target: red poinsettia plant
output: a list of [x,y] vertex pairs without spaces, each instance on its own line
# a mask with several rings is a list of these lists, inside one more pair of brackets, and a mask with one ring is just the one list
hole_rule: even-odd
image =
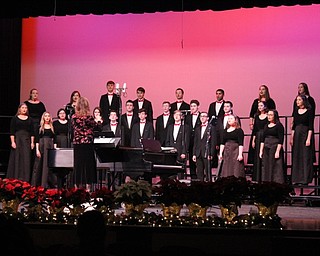
[[31,186],[29,183],[18,179],[6,178],[4,179],[0,179],[0,200],[8,201],[13,200],[17,200],[22,201],[26,190],[28,190]]
[[91,193],[91,197],[93,200],[93,206],[97,209],[99,209],[104,206],[107,207],[112,208],[114,205],[115,199],[114,192],[107,188],[107,187],[103,187],[99,189],[98,189]]
[[23,195],[22,196],[23,201],[23,205],[30,207],[34,207],[38,205],[45,206],[47,202],[46,201],[47,193],[46,195],[46,190],[44,187],[40,186],[31,186],[31,187],[25,190]]
[[166,205],[164,206],[169,206],[173,204],[182,205],[186,203],[186,198],[188,186],[185,182],[182,182],[177,179],[175,179],[167,178],[160,181],[154,186],[153,187],[153,192],[156,196],[156,202],[162,204]]
[[82,204],[90,202],[91,196],[90,198],[90,193],[88,192],[83,188],[70,188],[66,189],[49,189],[46,191],[48,204],[53,208],[69,207],[72,206],[72,207],[81,206]]

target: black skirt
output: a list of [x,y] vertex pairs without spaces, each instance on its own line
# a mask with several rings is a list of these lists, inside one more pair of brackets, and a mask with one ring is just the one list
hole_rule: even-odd
[[309,130],[307,126],[298,125],[295,129],[294,136],[292,151],[292,182],[295,183],[307,184],[312,182],[313,176],[313,140],[311,140],[311,145],[306,147],[306,142]]
[[11,150],[8,165],[7,174],[7,178],[15,178],[23,181],[30,182],[31,170],[31,137],[29,132],[22,130],[16,132],[15,137],[16,149],[11,148]]
[[73,175],[75,184],[80,187],[86,184],[90,184],[95,183],[97,182],[97,178],[96,161],[94,149],[94,144],[92,143],[84,143],[82,144],[74,144],[74,166]]
[[239,154],[239,144],[235,142],[231,141],[229,141],[225,143],[225,145],[223,153],[223,162],[221,174],[221,177],[235,176],[238,177],[245,177],[244,163],[243,159],[242,161],[238,161],[237,158]]
[[281,149],[279,158],[275,159],[275,154],[277,147],[279,143],[279,139],[274,137],[266,137],[264,142],[263,159],[262,157],[263,165],[263,171],[261,176],[261,180],[264,181],[272,181],[280,183],[284,183],[285,179],[283,178],[285,177],[284,172],[284,157],[283,150]]

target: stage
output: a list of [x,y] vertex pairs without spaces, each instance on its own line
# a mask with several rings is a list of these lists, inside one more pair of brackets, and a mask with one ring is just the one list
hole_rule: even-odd
[[[107,228],[106,244],[108,252],[114,255],[212,255],[274,255],[278,254],[287,255],[320,255],[320,207],[308,207],[302,204],[297,203],[294,205],[282,205],[278,207],[278,215],[281,219],[283,229],[261,228],[239,228],[183,227],[176,226],[172,227],[155,227],[144,225],[108,225]],[[45,250],[59,246],[67,243],[71,245],[78,243],[75,225],[63,224],[44,224],[28,223],[27,225],[31,232],[35,244]],[[244,204],[239,209],[239,214],[255,213],[257,206]],[[217,207],[208,208],[207,215],[220,215],[220,209]],[[161,214],[161,208],[154,206],[146,209],[147,212],[153,212]],[[183,216],[187,214],[187,209],[183,208],[180,215]],[[120,214],[124,210],[121,208],[116,210],[116,214]]]

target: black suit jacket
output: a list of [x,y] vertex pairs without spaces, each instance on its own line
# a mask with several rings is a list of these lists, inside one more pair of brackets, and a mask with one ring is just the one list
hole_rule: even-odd
[[164,129],[164,125],[163,114],[159,116],[158,116],[156,120],[155,127],[155,139],[159,141],[160,141],[161,146],[165,146],[166,139],[167,135],[168,127],[169,125],[174,123],[174,120],[172,115],[169,116],[167,124],[165,128]]
[[[121,128],[119,122],[116,128],[115,135],[115,137],[121,137]],[[109,122],[108,124],[104,125],[102,131],[112,131],[111,128],[111,126]]]
[[130,147],[131,143],[131,140],[132,128],[135,123],[139,122],[139,118],[133,114],[130,129],[129,126],[127,118],[127,114],[126,113],[122,115],[121,116],[120,120],[121,126],[121,145],[123,146]]
[[211,126],[210,134],[209,131],[209,126],[207,126],[201,139],[201,126],[197,126],[195,130],[194,140],[193,151],[193,156],[194,154],[197,158],[200,157],[205,157],[206,148],[207,142],[208,140],[208,150],[209,148],[208,155],[213,157],[216,153],[216,142],[217,144],[216,137],[216,131],[214,126]]
[[140,122],[134,124],[132,128],[131,141],[131,145],[129,146],[136,148],[142,148],[140,139],[154,139],[154,130],[153,125],[152,123],[147,121],[144,128],[143,134],[141,137],[140,132]]
[[200,116],[200,112],[196,120],[195,126],[192,125],[192,114],[189,114],[185,116],[185,125],[186,123],[189,127],[190,129],[189,135],[190,133],[189,146],[191,152],[189,153],[192,153],[192,150],[194,142],[195,129],[201,125]]
[[[180,155],[183,154],[188,154],[189,144],[190,138],[189,140],[190,127],[187,125],[181,125],[176,139],[175,141],[173,135],[174,128],[174,124],[171,124],[168,126],[167,135],[165,146],[169,147],[173,147],[177,149],[178,156],[178,160],[181,160]],[[184,137],[183,135],[184,132]]]
[[[184,101],[181,104],[180,108],[178,109],[181,110],[190,110],[190,104],[189,104]],[[176,109],[177,111],[177,102],[174,102],[170,104],[170,113],[173,114]]]
[[108,123],[109,121],[109,115],[111,110],[113,110],[117,111],[117,115],[119,118],[120,110],[120,99],[118,95],[114,94],[113,95],[111,103],[111,105],[109,104],[108,95],[109,94],[105,94],[100,97],[99,107],[100,107],[102,112],[101,114],[104,121]]
[[224,114],[224,100],[219,111],[219,113],[216,113],[216,102],[212,102],[209,106],[208,113],[209,119],[211,119],[213,115],[214,116],[221,121],[222,118],[223,120]]
[[[146,110],[147,118],[146,117],[147,121],[154,123],[153,122],[153,109],[152,104],[149,100],[145,99],[144,99],[142,107],[143,108]],[[139,107],[138,100],[139,99],[135,99],[133,102],[134,110],[133,108],[134,115],[138,116]]]

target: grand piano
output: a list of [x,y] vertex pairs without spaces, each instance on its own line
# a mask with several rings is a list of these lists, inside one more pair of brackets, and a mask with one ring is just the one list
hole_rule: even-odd
[[[177,153],[170,148],[163,148],[156,152],[147,148],[141,148],[121,147],[118,143],[117,138],[111,142],[104,140],[95,140],[95,150],[97,162],[97,168],[100,175],[99,179],[101,183],[102,178],[101,171],[106,169],[110,175],[108,177],[112,180],[108,182],[108,186],[113,186],[115,178],[124,175],[136,177],[140,176],[149,179],[157,176],[164,177],[171,176],[186,172],[185,171],[185,164],[177,162]],[[58,148],[54,149],[49,149],[48,156],[48,167],[51,168],[60,180],[73,170],[73,148]]]

